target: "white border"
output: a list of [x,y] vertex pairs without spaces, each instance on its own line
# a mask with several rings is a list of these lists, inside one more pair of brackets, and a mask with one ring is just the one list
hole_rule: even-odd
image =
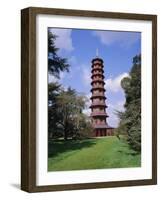
[[[36,184],[40,186],[41,185],[67,184],[76,183],[104,182],[113,181],[131,180],[150,179],[152,178],[152,105],[152,26],[151,22],[147,21],[112,19],[106,19],[79,17],[64,17],[60,16],[48,15],[38,15],[37,18],[36,38],[37,48],[36,50],[37,54],[37,66],[36,64],[37,72],[37,109],[37,119],[36,126],[37,130],[36,143],[36,172],[37,170],[36,179]],[[47,118],[47,97],[48,93],[47,88],[47,68],[48,70],[47,61],[47,27],[73,28],[92,29],[110,30],[133,31],[141,32],[142,36],[141,42],[142,64],[142,148],[141,159],[142,166],[138,168],[109,169],[93,170],[67,171],[63,172],[47,172],[47,135],[48,137],[47,129],[48,125]]]

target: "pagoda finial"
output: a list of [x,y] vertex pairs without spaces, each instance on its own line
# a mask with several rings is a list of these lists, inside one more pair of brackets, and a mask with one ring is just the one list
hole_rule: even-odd
[[96,50],[96,57],[98,57],[98,47]]

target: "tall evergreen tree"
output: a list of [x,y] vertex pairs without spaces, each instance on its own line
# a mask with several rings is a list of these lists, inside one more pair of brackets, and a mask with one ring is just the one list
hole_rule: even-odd
[[49,84],[48,85],[48,127],[49,139],[54,137],[55,136],[59,137],[60,136],[61,136],[59,129],[59,125],[58,122],[60,121],[60,117],[58,112],[57,110],[58,104],[57,99],[61,90],[61,86],[57,83],[51,83]]
[[118,129],[121,132],[125,131],[126,133],[127,131],[127,140],[129,144],[133,149],[137,151],[141,151],[141,55],[138,55],[133,58],[133,65],[131,70],[129,74],[131,76],[124,78],[121,82],[122,88],[124,89],[126,100],[124,107],[125,107],[125,112],[123,113],[119,112],[120,121],[120,125]]
[[[59,126],[60,117],[58,112],[57,111],[57,98],[59,94],[61,89],[61,85],[60,85],[55,81],[56,82],[49,83],[48,86],[48,127],[49,139],[54,136],[58,136],[60,135]],[[48,29],[48,73],[56,78],[60,78],[60,72],[67,71],[68,73],[69,69],[69,65],[66,58],[61,58],[59,55],[58,57],[58,52],[59,48],[56,47],[55,43],[57,36],[52,33],[50,29]]]
[[69,65],[66,58],[60,58],[62,57],[58,56],[58,52],[59,48],[56,47],[55,43],[57,36],[53,34],[50,30],[49,28],[48,33],[48,71],[52,76],[53,74],[56,78],[60,78],[59,77],[61,71],[67,71],[68,73],[69,69]]

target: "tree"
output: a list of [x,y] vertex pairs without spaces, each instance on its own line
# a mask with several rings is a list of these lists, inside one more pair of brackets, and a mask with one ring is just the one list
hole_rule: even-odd
[[48,127],[49,139],[57,136],[57,137],[61,136],[59,129],[59,124],[58,122],[60,121],[60,117],[58,112],[57,111],[57,105],[58,107],[57,99],[59,95],[60,89],[61,91],[61,86],[57,83],[52,83],[48,84]]
[[121,85],[124,90],[125,94],[126,101],[124,106],[125,108],[125,112],[120,112],[119,114],[120,120],[120,124],[118,130],[121,134],[122,130],[127,132],[127,140],[129,144],[133,149],[137,151],[141,151],[141,55],[138,55],[133,58],[133,65],[131,70],[129,74],[130,76],[125,78],[121,81]]
[[85,105],[85,97],[83,96],[78,95],[75,90],[74,90],[69,87],[67,90],[68,91],[62,90],[60,93],[58,99],[58,112],[61,119],[59,123],[60,123],[63,128],[64,138],[66,140],[69,138],[67,137],[72,137],[77,134],[80,127],[80,125],[82,110],[84,109]]
[[[65,141],[66,140],[70,137],[75,138],[81,137],[83,135],[85,136],[87,132],[90,133],[89,128],[90,130],[90,124],[86,116],[81,111],[85,108],[86,100],[85,96],[81,95],[78,95],[77,92],[69,87],[67,90],[64,90],[61,85],[56,82],[52,83],[49,83],[48,88],[48,125],[49,139],[51,138],[64,137]],[[60,78],[60,72],[66,71],[69,72],[69,64],[67,63],[67,59],[59,57],[58,54],[58,49],[55,44],[57,36],[52,33],[50,29],[49,28],[48,35],[48,70],[49,74],[50,74],[58,79]]]
[[60,58],[62,57],[58,56],[58,52],[59,48],[56,47],[55,43],[57,36],[52,33],[50,29],[48,31],[48,72],[52,75],[53,75],[57,78],[59,78],[60,72],[67,71],[68,73],[69,69],[69,64],[67,63],[67,59],[65,58]]
[[[60,118],[57,108],[58,104],[57,103],[57,98],[61,89],[61,85],[59,84],[55,81],[56,82],[50,83],[48,85],[48,125],[49,139],[53,137],[53,136],[57,136],[55,137],[61,136],[61,132],[62,132],[59,124]],[[50,29],[48,31],[48,73],[53,76],[57,78],[59,78],[60,72],[67,71],[68,73],[69,69],[69,65],[66,58],[62,58],[59,56],[58,55],[58,49],[55,44],[57,36],[52,33]]]

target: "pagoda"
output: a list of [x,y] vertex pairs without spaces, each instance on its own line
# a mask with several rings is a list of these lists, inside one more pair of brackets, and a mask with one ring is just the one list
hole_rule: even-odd
[[109,117],[106,111],[107,106],[105,100],[106,100],[105,91],[106,91],[104,85],[105,87],[104,76],[104,68],[103,61],[101,58],[97,57],[92,60],[91,73],[92,73],[91,78],[92,79],[91,83],[92,87],[91,91],[92,95],[90,99],[91,99],[91,107],[90,105],[91,111],[91,116],[92,126],[94,130],[93,135],[94,137],[107,136],[113,135],[113,128],[109,126],[106,120],[107,117]]

